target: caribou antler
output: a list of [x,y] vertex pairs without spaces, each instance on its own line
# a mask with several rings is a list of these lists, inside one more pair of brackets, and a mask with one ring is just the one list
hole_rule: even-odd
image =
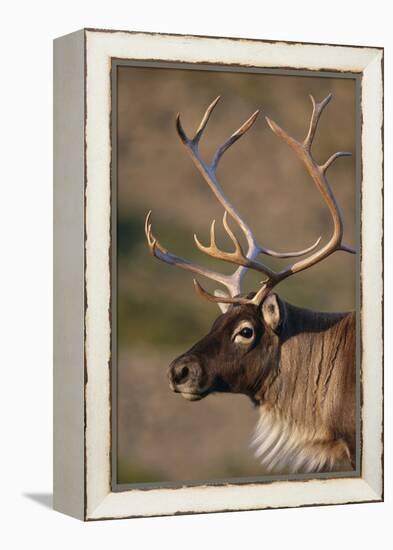
[[326,177],[327,170],[337,158],[352,155],[347,152],[336,152],[321,166],[312,158],[311,147],[321,113],[332,98],[330,93],[322,102],[316,103],[312,95],[310,98],[313,106],[313,110],[307,135],[303,142],[299,142],[290,136],[272,120],[266,117],[267,122],[272,131],[292,148],[304,165],[319,191],[331,214],[334,228],[331,238],[323,247],[306,258],[298,261],[279,271],[273,271],[261,262],[255,260],[255,258],[244,254],[239,242],[228,226],[226,216],[224,216],[224,226],[235,247],[235,251],[231,253],[222,251],[215,245],[214,223],[211,229],[211,243],[209,247],[202,246],[196,239],[197,246],[203,251],[213,257],[262,272],[267,278],[262,283],[261,287],[253,299],[249,300],[242,298],[229,298],[223,299],[209,294],[194,280],[195,287],[199,294],[211,301],[223,303],[245,303],[260,304],[276,284],[296,273],[303,271],[325,259],[336,251],[343,251],[355,254],[355,250],[343,244],[343,222],[339,207]]
[[[220,99],[219,95],[209,106],[204,114],[193,138],[188,138],[184,131],[178,114],[176,120],[176,126],[179,137],[190,155],[194,163],[225,211],[223,223],[228,235],[234,243],[236,248],[235,253],[220,252],[215,243],[214,220],[211,229],[211,247],[203,247],[194,234],[194,237],[198,248],[210,255],[241,266],[231,275],[223,275],[198,265],[168,252],[157,240],[152,234],[151,217],[151,212],[146,216],[145,231],[151,253],[159,259],[168,263],[204,276],[218,282],[226,287],[232,299],[241,293],[241,282],[249,267],[254,268],[255,258],[261,253],[278,258],[298,257],[314,250],[320,242],[320,238],[311,246],[303,250],[292,252],[278,252],[261,246],[250,228],[224,194],[216,178],[216,172],[219,162],[226,151],[252,127],[260,111],[252,114],[216,151],[210,164],[206,163],[200,156],[199,143],[212,112]],[[247,253],[245,255],[240,244],[227,224],[227,217],[228,213],[240,227],[245,236],[248,247]],[[222,296],[212,296],[205,293],[218,303],[225,303],[231,300]],[[204,293],[199,284],[195,282],[196,287],[200,293]],[[265,265],[266,275],[273,274]],[[246,299],[238,298],[242,303]]]

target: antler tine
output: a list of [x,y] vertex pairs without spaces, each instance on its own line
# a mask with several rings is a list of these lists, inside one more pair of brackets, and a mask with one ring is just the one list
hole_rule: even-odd
[[227,304],[237,303],[240,304],[246,304],[250,302],[247,298],[239,297],[234,298],[234,297],[219,295],[213,295],[205,291],[204,289],[196,279],[193,279],[194,288],[199,295],[209,301],[214,303]]
[[193,279],[194,287],[198,295],[207,300],[214,303],[227,304],[243,304],[254,305],[258,306],[267,296],[271,290],[270,286],[266,284],[266,281],[262,282],[262,286],[255,294],[253,298],[248,298],[239,296],[235,297],[232,297],[215,294],[213,295],[207,292],[204,289],[196,279]]
[[179,135],[183,143],[187,145],[189,144],[198,145],[199,142],[205,128],[215,107],[221,98],[221,96],[217,96],[211,103],[206,110],[204,114],[193,138],[188,138],[182,126],[180,118],[180,113],[177,114],[176,119],[176,128]]
[[314,98],[311,94],[309,95],[313,108],[312,115],[310,120],[309,129],[306,137],[303,142],[304,149],[310,150],[315,134],[320,117],[324,109],[332,98],[332,94],[330,92],[327,97],[319,103],[316,103]]
[[260,111],[256,110],[243,124],[239,129],[234,132],[217,150],[215,154],[211,163],[212,170],[216,170],[220,160],[223,155],[227,150],[230,147],[248,131],[252,127],[258,116]]
[[150,211],[146,214],[145,225],[145,233],[149,248],[150,251],[153,256],[169,264],[174,265],[180,268],[203,276],[219,283],[226,287],[230,294],[234,296],[240,293],[240,288],[235,277],[219,273],[209,269],[205,268],[169,252],[162,246],[153,234],[151,219],[152,212]]
[[206,110],[204,115],[202,118],[193,140],[194,142],[198,143],[208,122],[213,111],[217,104],[221,98],[220,94],[213,101]]
[[353,153],[349,152],[340,151],[335,153],[321,166],[320,167],[323,173],[327,173],[326,172],[336,159],[340,157],[345,157],[352,156],[352,154]]

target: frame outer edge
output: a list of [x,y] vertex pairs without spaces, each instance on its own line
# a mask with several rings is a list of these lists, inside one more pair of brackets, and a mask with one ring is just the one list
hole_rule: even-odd
[[[175,491],[158,490],[115,493],[110,491],[109,434],[110,425],[107,407],[110,388],[108,376],[109,347],[107,338],[110,328],[108,324],[109,298],[109,274],[102,268],[99,278],[95,267],[107,265],[109,246],[107,219],[109,212],[107,182],[109,178],[109,131],[101,116],[109,117],[110,110],[108,100],[110,96],[109,75],[111,58],[128,58],[131,50],[134,59],[143,59],[147,52],[160,52],[158,58],[178,62],[179,48],[183,47],[182,59],[189,63],[197,63],[204,59],[204,51],[210,44],[210,38],[180,37],[143,34],[108,33],[88,30],[86,52],[88,68],[87,99],[89,110],[87,134],[95,138],[88,145],[89,160],[87,172],[87,243],[87,263],[86,280],[89,302],[86,320],[86,353],[89,378],[86,388],[86,414],[87,418],[86,447],[87,475],[86,479],[87,501],[86,519],[101,519],[242,510],[380,501],[382,496],[382,469],[375,465],[375,460],[380,460],[381,443],[380,432],[382,417],[379,409],[374,419],[366,422],[368,447],[379,440],[374,450],[367,454],[364,473],[361,478],[310,482],[303,485],[306,493],[299,502],[297,495],[300,485],[275,483],[263,495],[259,487],[248,487],[253,499],[248,496],[245,502],[242,488],[231,486],[224,489],[225,499],[220,488],[182,488]],[[303,65],[296,60],[295,69],[310,65],[309,70],[327,70],[339,66],[337,70],[363,73],[363,83],[368,86],[370,76],[381,77],[372,67],[382,50],[374,48],[328,47],[296,44],[287,49],[293,56],[298,50],[302,52]],[[254,58],[260,64],[273,45],[260,40],[266,51],[254,50],[254,45],[243,43],[242,53],[247,45],[249,63],[242,63],[230,57],[234,52],[232,39],[222,39],[228,49],[214,52],[232,62],[254,67]],[[382,376],[370,377],[371,371],[367,369],[366,381],[370,386],[364,409],[369,417],[376,411],[373,398],[380,398]],[[380,180],[380,167],[374,154],[366,165],[368,173],[365,181]],[[268,61],[275,68],[283,63],[284,43],[277,43],[276,59]],[[380,326],[379,307],[371,308],[378,318],[371,331],[380,344],[378,330]],[[377,260],[376,269],[369,270],[371,277],[379,277],[382,265]],[[377,135],[367,123],[366,142],[370,143],[369,137]],[[380,202],[373,197],[374,213],[380,214]],[[315,61],[315,48],[323,54],[324,62]],[[285,503],[280,494],[269,494],[285,486]],[[236,507],[227,505],[229,494]],[[93,90],[105,90],[100,98]],[[379,295],[380,279],[374,296]],[[98,341],[100,349],[95,349]],[[91,188],[94,181],[94,194]]]
[[54,164],[53,168],[54,184],[53,214],[54,218],[54,296],[54,319],[53,422],[54,426],[53,443],[53,467],[54,509],[81,520],[85,519],[84,400],[84,263],[84,236],[85,122],[85,77],[84,48],[85,34],[82,30],[54,40],[53,48],[54,64],[53,71],[54,105],[53,109],[54,121]]
[[384,298],[383,287],[383,135],[383,100],[384,96],[383,81],[383,51],[379,51],[364,70],[362,85],[362,112],[363,120],[362,153],[363,157],[362,205],[364,232],[363,238],[362,277],[367,284],[368,290],[362,298],[366,322],[362,328],[362,340],[366,343],[374,342],[374,348],[364,347],[363,352],[365,364],[361,366],[363,370],[363,418],[364,432],[368,434],[363,461],[363,476],[379,500],[383,499],[384,486],[383,469],[383,449],[384,445],[383,426],[384,422],[383,399],[383,302]]

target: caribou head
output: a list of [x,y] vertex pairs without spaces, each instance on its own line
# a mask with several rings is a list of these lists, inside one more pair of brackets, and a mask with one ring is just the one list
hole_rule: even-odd
[[251,304],[239,304],[233,305],[215,321],[209,333],[184,354],[174,360],[168,371],[171,389],[191,401],[199,400],[214,392],[242,393],[248,396],[255,402],[259,402],[259,395],[263,388],[264,382],[277,365],[280,334],[283,316],[285,315],[285,304],[274,294],[270,294],[260,306]]
[[[195,243],[199,250],[214,258],[237,265],[232,275],[225,275],[197,265],[166,250],[152,233],[151,212],[146,217],[145,231],[151,253],[158,259],[221,284],[226,289],[210,294],[194,279],[195,290],[200,296],[219,305],[222,313],[215,321],[209,333],[185,353],[175,359],[169,368],[169,380],[171,389],[190,401],[197,401],[214,392],[244,393],[266,410],[263,418],[274,415],[271,425],[283,422],[270,444],[277,449],[286,444],[284,434],[298,433],[301,425],[302,442],[328,441],[327,454],[320,458],[319,447],[309,452],[309,469],[320,469],[350,456],[352,441],[354,437],[353,411],[345,410],[344,401],[351,407],[354,393],[354,377],[351,373],[354,365],[353,339],[354,319],[352,314],[320,314],[298,308],[283,301],[272,290],[282,281],[322,261],[338,250],[354,254],[353,249],[343,244],[343,223],[341,213],[326,176],[327,170],[337,158],[351,154],[346,152],[336,152],[321,166],[312,156],[311,148],[320,116],[331,98],[331,94],[318,104],[310,95],[313,109],[307,134],[303,141],[297,141],[273,121],[266,117],[270,129],[294,151],[314,183],[329,211],[333,222],[333,232],[326,244],[320,246],[321,236],[310,246],[302,250],[287,252],[278,252],[261,245],[248,225],[225,195],[216,178],[217,167],[225,152],[252,127],[258,115],[258,110],[217,149],[210,164],[204,161],[199,153],[199,142],[219,97],[215,99],[207,109],[194,136],[190,138],[186,135],[178,114],[176,121],[178,135],[197,168],[224,210],[223,226],[234,247],[230,252],[220,249],[216,243],[215,220],[211,225],[209,246],[204,246],[194,234]],[[246,295],[241,290],[242,281],[248,269],[255,270],[263,275],[260,289]],[[261,255],[277,258],[296,258],[286,267],[276,272],[259,259]],[[228,222],[228,215],[241,231],[246,239],[247,251],[243,248]],[[337,376],[333,407],[330,401],[329,385],[333,375]],[[307,414],[302,411],[303,400],[314,399]],[[306,348],[309,372],[298,377],[299,370],[304,368]],[[347,443],[336,442],[337,434],[348,433]],[[294,399],[299,379],[306,380],[298,390],[300,398]],[[338,409],[338,416],[331,422],[332,411]],[[341,371],[336,365],[345,364]],[[270,448],[266,442],[264,452]],[[350,331],[351,339],[345,331]]]

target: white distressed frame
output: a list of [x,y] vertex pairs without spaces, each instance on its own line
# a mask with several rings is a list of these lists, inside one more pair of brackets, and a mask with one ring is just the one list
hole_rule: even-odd
[[[85,30],[86,80],[86,122],[85,255],[86,312],[85,319],[85,362],[87,383],[85,389],[85,489],[84,520],[96,519],[255,509],[383,500],[383,359],[382,304],[383,294],[382,259],[383,215],[382,211],[383,167],[382,151],[383,103],[382,49],[376,48],[284,43],[234,39]],[[204,62],[262,67],[355,72],[361,73],[362,149],[362,217],[361,221],[362,241],[361,271],[362,283],[362,409],[362,473],[360,478],[320,479],[309,481],[277,481],[266,484],[253,483],[242,485],[184,487],[179,489],[159,488],[146,490],[136,489],[116,493],[111,491],[110,436],[110,199],[110,130],[111,88],[110,74],[112,58],[122,59],[179,61],[191,63]]]

